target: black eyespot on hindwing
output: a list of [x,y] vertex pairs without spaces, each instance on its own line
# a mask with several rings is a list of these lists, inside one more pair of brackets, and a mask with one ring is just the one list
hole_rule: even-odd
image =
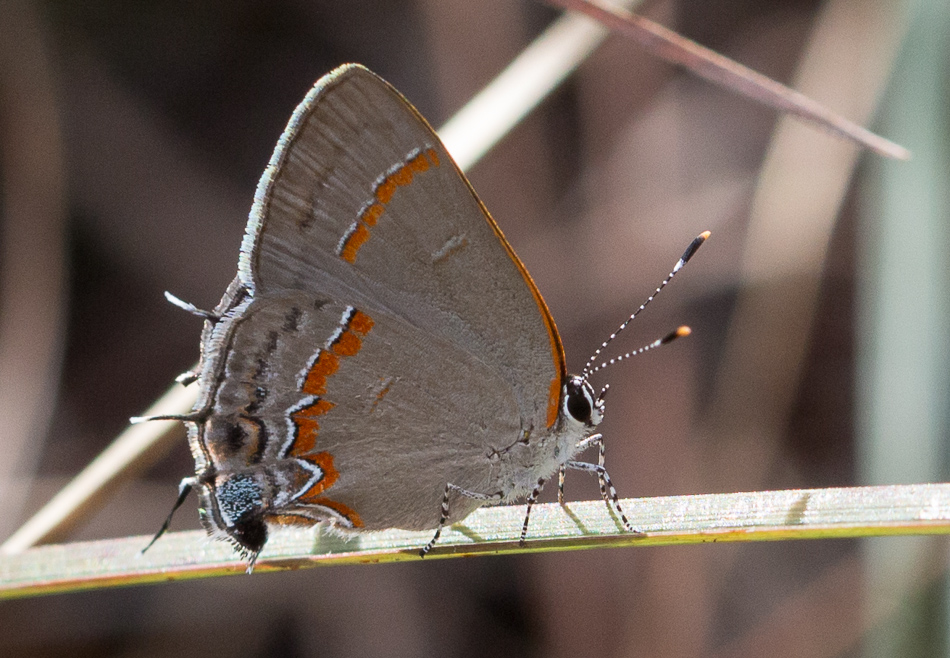
[[238,544],[246,549],[250,554],[255,555],[261,551],[267,540],[267,528],[262,516],[252,515],[241,519],[236,523],[226,529],[228,533]]

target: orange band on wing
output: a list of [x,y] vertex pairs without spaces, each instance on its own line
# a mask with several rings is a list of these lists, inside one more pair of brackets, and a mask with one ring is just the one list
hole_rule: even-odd
[[312,404],[293,413],[293,418],[298,418],[302,417],[313,418],[322,415],[326,413],[335,406],[333,403],[322,399],[318,399]]
[[[316,466],[322,475],[309,489],[296,499],[301,503],[325,508],[344,518],[351,527],[361,527],[363,523],[359,515],[346,505],[319,495],[330,488],[339,479],[339,474],[334,465],[332,455],[326,452],[315,454],[304,458]],[[316,521],[301,508],[298,514],[288,513],[268,515],[268,520],[275,523],[287,525],[312,525]]]
[[291,453],[296,455],[305,454],[314,450],[316,446],[316,442],[319,431],[319,424],[315,419],[293,416],[296,429],[296,436],[291,448]]
[[370,236],[369,227],[375,226],[385,211],[385,206],[390,203],[396,194],[399,187],[407,187],[413,183],[414,174],[426,172],[433,166],[439,167],[439,158],[435,150],[430,148],[407,159],[405,163],[393,170],[376,185],[373,194],[375,202],[366,207],[344,237],[339,247],[338,255],[347,262],[353,264],[360,248],[366,243]]
[[365,336],[372,328],[375,324],[371,317],[359,310],[355,310],[349,322],[349,329],[360,336]]
[[423,172],[428,170],[431,164],[424,154],[421,153],[410,160],[408,164],[414,172]]
[[302,392],[311,395],[324,395],[326,392],[327,378],[331,376],[338,370],[340,363],[338,356],[326,350],[321,350],[316,360],[315,360],[308,373],[301,389]]
[[334,465],[332,455],[327,452],[322,452],[317,454],[306,456],[306,460],[320,468],[324,476],[311,486],[299,499],[304,502],[313,502],[311,499],[320,494],[333,485],[340,476]]
[[384,205],[389,203],[394,195],[397,187],[397,182],[390,176],[383,180],[376,188],[375,196],[378,201]]
[[309,406],[292,413],[291,417],[296,427],[296,436],[289,453],[296,456],[306,455],[316,450],[316,444],[319,428],[317,417],[326,413],[335,406],[332,402],[319,399]]
[[350,263],[354,263],[358,251],[361,247],[370,237],[369,231],[364,224],[357,223],[352,231],[344,241],[339,255],[346,261]]
[[362,345],[361,339],[353,331],[345,331],[335,340],[331,347],[335,355],[342,357],[346,357],[353,356],[358,353]]
[[359,311],[354,311],[345,329],[329,346],[335,355],[342,357],[347,357],[356,355],[362,347],[362,342],[361,337],[365,336],[371,329],[374,324],[373,320],[367,315]]
[[[327,499],[316,499],[337,481],[339,474],[333,463],[333,455],[326,451],[317,453],[320,426],[319,419],[334,408],[334,403],[321,397],[300,403],[302,405],[288,410],[294,436],[288,450],[290,455],[310,462],[320,469],[323,476],[299,497],[300,501],[325,507],[339,514],[355,527],[363,525],[359,515],[346,506]],[[328,381],[340,368],[342,359],[355,355],[362,347],[362,341],[376,324],[369,315],[352,307],[347,307],[342,316],[339,327],[331,336],[324,349],[319,350],[301,385],[301,392],[312,396],[322,396],[326,394]]]
[[384,211],[384,206],[379,203],[374,203],[367,208],[361,215],[360,217],[367,226],[375,226],[378,220],[382,215]]
[[402,167],[392,174],[389,178],[398,186],[407,186],[412,183],[413,175],[412,168],[407,164]]

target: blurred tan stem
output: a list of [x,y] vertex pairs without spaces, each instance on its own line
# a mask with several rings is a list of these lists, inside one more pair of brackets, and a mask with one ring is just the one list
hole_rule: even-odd
[[[489,85],[456,114],[439,133],[463,170],[470,168],[547,95],[551,93],[605,38],[607,30],[584,17],[568,15],[556,21],[530,45]],[[152,422],[131,427],[120,435],[103,453],[4,543],[0,547],[0,552],[15,553],[33,545],[62,538],[70,526],[98,509],[98,501],[110,490],[168,450],[173,440],[181,436],[180,423]],[[196,390],[183,388],[176,384],[143,415],[168,415],[186,413],[196,400]]]

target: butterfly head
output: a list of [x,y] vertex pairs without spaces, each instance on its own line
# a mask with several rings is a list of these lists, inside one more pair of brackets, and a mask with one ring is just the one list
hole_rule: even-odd
[[604,411],[604,398],[607,388],[603,389],[599,395],[595,395],[594,390],[584,376],[572,375],[567,380],[562,398],[562,412],[565,417],[588,428],[592,428],[600,424],[603,419]]

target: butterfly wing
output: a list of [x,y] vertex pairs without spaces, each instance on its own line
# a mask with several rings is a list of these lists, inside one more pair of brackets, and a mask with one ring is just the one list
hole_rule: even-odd
[[[396,527],[418,530],[437,526],[442,494],[448,481],[472,491],[495,493],[499,487],[500,455],[522,435],[517,406],[499,372],[469,353],[395,317],[296,291],[255,296],[232,322],[220,382],[214,391],[214,412],[203,428],[205,461],[216,475],[216,499],[210,506],[233,518],[231,499],[248,499],[229,492],[253,477],[266,520],[287,523],[333,519],[342,527],[373,529]],[[453,504],[452,520],[462,518],[481,503],[463,498]],[[470,404],[474,397],[493,409],[491,415],[475,415]]]
[[[517,398],[518,413],[526,427],[540,429],[554,426],[565,371],[562,347],[553,320],[529,275],[429,125],[395,89],[363,67],[347,64],[321,79],[297,108],[259,185],[241,253],[239,276],[253,296],[291,290],[306,291],[399,319],[437,340],[471,354],[499,373]],[[422,358],[439,359],[442,353],[433,351]],[[471,414],[493,413],[491,409],[476,408]],[[477,408],[479,398],[471,396],[470,405]]]

